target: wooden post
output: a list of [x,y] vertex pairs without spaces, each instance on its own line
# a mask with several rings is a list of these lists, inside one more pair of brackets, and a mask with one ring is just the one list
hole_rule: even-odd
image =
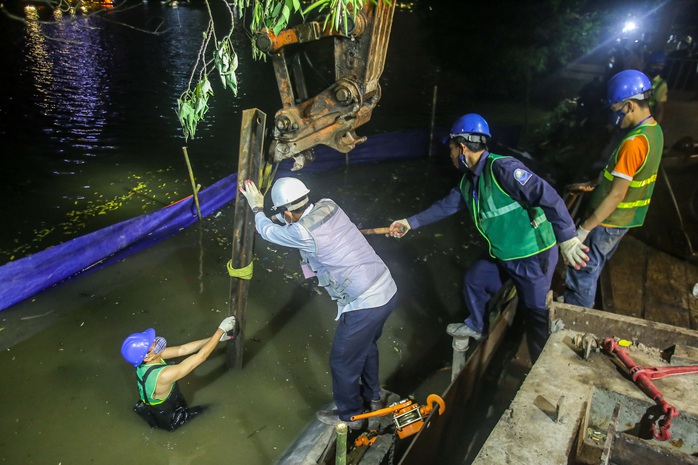
[[188,155],[188,151],[186,146],[182,147],[182,148],[187,166],[193,191],[193,195],[195,202],[195,204],[199,221],[201,221],[202,217],[198,196],[198,192],[199,188],[196,183],[190,161]]
[[348,426],[345,422],[341,421],[336,424],[335,428],[337,435],[336,446],[335,461],[335,465],[346,465],[347,461],[347,444]]
[[[266,114],[257,109],[248,109],[243,111],[241,127],[239,158],[237,176],[238,182],[242,182],[247,179],[251,179],[258,183],[260,177],[263,157],[264,135],[266,120]],[[255,232],[254,214],[251,210],[245,197],[236,190],[232,256],[232,268],[239,269],[245,267],[252,261]],[[239,334],[228,342],[226,356],[226,368],[243,368],[244,337],[249,280],[231,277],[230,292],[230,314],[236,317],[239,329]]]

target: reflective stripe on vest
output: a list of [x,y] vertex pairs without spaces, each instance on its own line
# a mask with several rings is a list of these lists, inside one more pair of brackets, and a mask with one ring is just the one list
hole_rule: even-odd
[[643,226],[656,181],[663,148],[663,134],[660,126],[655,121],[642,125],[630,131],[614,151],[613,154],[603,172],[603,177],[599,185],[592,194],[589,204],[590,212],[593,212],[610,193],[614,177],[612,171],[618,163],[619,152],[624,142],[636,137],[644,137],[648,145],[648,152],[642,164],[630,182],[624,199],[619,203],[617,207],[600,225],[607,227],[628,228]]
[[463,176],[460,186],[461,192],[480,234],[487,240],[491,257],[503,260],[510,260],[523,258],[537,254],[554,246],[556,242],[552,226],[540,207],[527,207],[512,199],[500,186],[494,176],[492,168],[497,159],[509,158],[490,153],[478,182],[477,202],[473,190],[473,186],[467,175]]
[[[634,201],[622,201],[618,204],[617,208],[623,209],[627,209],[639,207],[646,206],[650,204],[651,198]],[[655,182],[658,175],[655,174],[649,178],[641,181],[631,181],[629,187],[634,188],[638,188],[646,186]],[[614,177],[612,174],[605,170],[603,173],[605,178],[612,182]]]

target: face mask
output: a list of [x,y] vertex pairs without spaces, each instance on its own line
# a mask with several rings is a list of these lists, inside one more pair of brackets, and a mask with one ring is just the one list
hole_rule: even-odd
[[459,162],[459,169],[461,172],[465,172],[469,170],[469,166],[468,166],[464,155],[460,155],[458,158]]
[[624,119],[626,115],[626,114],[623,110],[624,105],[622,108],[616,111],[612,111],[609,116],[609,123],[616,127],[621,127],[621,124]]
[[278,213],[275,217],[279,222],[280,223],[284,225],[288,224],[283,214],[284,213]]
[[167,346],[167,342],[165,338],[163,337],[159,337],[159,336],[154,339],[155,346],[153,350],[153,354],[158,354],[165,350]]

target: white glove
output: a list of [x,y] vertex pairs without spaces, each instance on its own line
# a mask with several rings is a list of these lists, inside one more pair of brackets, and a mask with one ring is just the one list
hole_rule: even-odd
[[585,229],[580,225],[581,226],[578,226],[576,231],[578,239],[583,243],[584,243],[590,231],[589,231]]
[[225,334],[223,336],[220,340],[222,341],[227,339],[223,339],[223,337],[226,337],[228,333],[234,330],[236,326],[236,320],[234,316],[229,316],[223,320],[219,326],[220,327],[218,328],[223,330]]
[[404,236],[411,228],[411,227],[406,219],[401,219],[393,222],[390,226],[388,235],[393,237],[400,238]]
[[264,197],[259,190],[255,184],[253,180],[247,180],[239,185],[239,190],[246,198],[251,209],[259,208],[263,210],[264,202]]
[[559,244],[565,263],[572,266],[576,269],[580,269],[580,267],[585,267],[586,263],[589,259],[585,252],[586,252],[590,249],[582,244],[578,237],[574,237]]

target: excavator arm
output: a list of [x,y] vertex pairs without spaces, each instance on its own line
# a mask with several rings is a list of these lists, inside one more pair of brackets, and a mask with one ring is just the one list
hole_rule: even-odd
[[[323,21],[314,21],[281,31],[278,36],[268,31],[260,32],[256,38],[256,47],[270,55],[282,104],[274,117],[273,140],[269,149],[268,161],[273,163],[293,157],[295,171],[314,159],[313,146],[326,145],[342,153],[349,153],[356,145],[365,141],[366,137],[357,136],[355,129],[369,121],[373,110],[381,97],[380,78],[384,68],[395,5],[394,1],[379,0],[375,3],[367,0],[362,10],[357,12],[348,12],[350,23],[346,32],[333,30],[330,24],[323,28]],[[309,96],[299,57],[295,50],[307,43],[330,38],[334,41],[334,60],[335,82],[314,97]]]

